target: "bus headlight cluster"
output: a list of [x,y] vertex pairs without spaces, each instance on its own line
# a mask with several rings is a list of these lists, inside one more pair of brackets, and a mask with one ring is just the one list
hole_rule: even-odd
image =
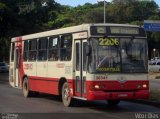
[[90,88],[92,90],[96,90],[105,89],[105,85],[101,84],[100,85],[96,84],[95,85],[91,85]]
[[144,85],[139,85],[138,84],[137,89],[143,88],[147,88],[147,84],[142,84]]
[[143,88],[147,88],[147,85],[145,84],[142,85]]
[[101,87],[99,85],[95,85],[94,87],[95,89],[99,89]]

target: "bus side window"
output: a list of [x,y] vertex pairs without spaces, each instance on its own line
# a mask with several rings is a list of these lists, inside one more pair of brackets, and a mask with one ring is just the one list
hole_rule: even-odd
[[26,61],[27,61],[28,57],[28,41],[24,41],[24,45],[23,49],[24,47],[23,52],[23,60]]
[[70,61],[71,60],[72,50],[72,35],[64,35],[62,36],[61,37],[60,53],[60,57],[61,61]]
[[48,38],[47,37],[45,38],[40,38],[38,44],[38,60],[41,61],[47,60],[47,50],[48,42]]
[[37,56],[37,40],[35,38],[34,40],[30,40],[29,43],[29,60],[31,61],[35,61]]
[[49,52],[48,56],[48,60],[51,61],[57,61],[59,58],[59,42],[58,37],[50,37],[49,40],[49,51],[47,52]]

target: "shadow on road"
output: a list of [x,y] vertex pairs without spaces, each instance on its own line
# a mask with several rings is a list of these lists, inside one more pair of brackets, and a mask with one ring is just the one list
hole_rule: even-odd
[[[141,104],[133,102],[123,101],[120,102],[119,105],[115,106],[112,106],[108,105],[107,101],[87,101],[79,100],[75,99],[74,101],[74,105],[71,108],[75,109],[80,108],[84,108],[88,109],[87,108],[92,110],[104,113],[108,112],[112,113],[116,113],[119,112],[117,113],[124,112],[122,113],[126,112],[124,113],[133,112],[154,112],[158,110],[159,110],[159,108],[153,107],[145,104]],[[33,98],[42,98],[48,100],[53,101],[62,105],[63,106],[62,100],[60,96],[56,96],[45,94],[40,94],[37,96]]]
[[[86,101],[74,99],[74,106],[73,104],[72,108],[87,108],[102,112],[118,112],[122,111],[123,112],[127,112],[127,110],[120,107],[119,105],[115,106],[109,106],[107,102],[108,101]],[[54,101],[55,102],[61,103],[63,106],[62,100],[60,96],[56,96],[52,95],[39,93],[37,96],[37,94],[31,98],[41,98]]]
[[9,82],[9,73],[7,72],[0,72],[0,84],[4,84]]

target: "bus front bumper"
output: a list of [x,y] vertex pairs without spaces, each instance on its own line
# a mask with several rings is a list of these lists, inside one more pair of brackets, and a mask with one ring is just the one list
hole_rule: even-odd
[[148,99],[149,97],[149,90],[138,90],[140,91],[121,92],[116,91],[118,92],[112,92],[96,91],[89,91],[89,92],[87,96],[87,100],[91,101],[94,100],[118,100],[116,99],[121,100],[136,99]]

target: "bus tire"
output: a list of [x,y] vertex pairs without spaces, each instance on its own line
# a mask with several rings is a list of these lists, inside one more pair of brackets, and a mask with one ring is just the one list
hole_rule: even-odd
[[24,97],[27,97],[25,98],[30,97],[32,92],[30,90],[29,81],[27,77],[25,77],[23,81],[23,85],[22,88]]
[[64,105],[64,106],[68,107],[72,105],[73,104],[73,100],[71,96],[70,95],[69,86],[67,82],[65,82],[62,87],[62,101]]
[[119,104],[120,102],[120,100],[107,100],[109,106],[115,106]]

